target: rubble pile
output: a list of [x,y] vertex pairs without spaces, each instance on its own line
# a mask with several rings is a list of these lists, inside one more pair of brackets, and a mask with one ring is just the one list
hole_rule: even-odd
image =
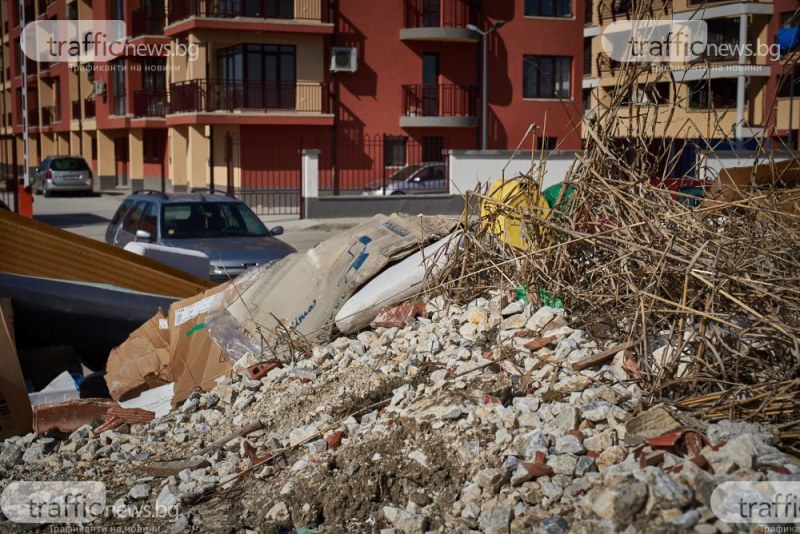
[[98,433],[86,426],[70,434],[28,435],[0,442],[0,490],[14,480],[98,480],[106,483],[115,514],[97,520],[92,526],[124,524],[143,504],[177,510],[171,517],[137,521],[177,532],[231,530],[322,532],[542,532],[693,529],[698,532],[732,532],[731,525],[717,521],[708,504],[712,490],[724,480],[795,480],[800,472],[799,460],[777,449],[777,432],[759,424],[724,421],[709,425],[645,402],[635,364],[624,344],[598,347],[562,310],[532,305],[497,289],[462,306],[438,296],[415,308],[416,319],[389,314],[376,318],[375,328],[314,347],[310,357],[289,363],[259,366],[266,373],[256,379],[248,370],[256,361],[238,361],[233,378],[222,378],[212,392],[194,393],[175,410],[148,423],[125,424],[115,430]]

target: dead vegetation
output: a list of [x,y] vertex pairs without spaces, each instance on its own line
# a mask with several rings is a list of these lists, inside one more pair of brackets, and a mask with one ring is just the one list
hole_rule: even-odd
[[[626,96],[643,84],[675,80],[671,73],[646,74],[645,67],[628,64],[622,69],[612,103],[594,110],[585,121],[585,152],[573,165],[554,210],[543,209],[537,206],[546,160],[533,167],[513,196],[499,199],[487,190],[473,194],[472,232],[465,232],[464,252],[433,285],[444,285],[457,301],[466,302],[488,287],[524,288],[529,299],[541,305],[558,297],[601,346],[631,341],[640,379],[653,402],[666,401],[710,421],[726,418],[757,420],[777,425],[786,443],[797,443],[800,432],[800,242],[797,211],[786,208],[786,197],[778,194],[786,170],[775,166],[765,151],[760,167],[774,170],[769,185],[735,192],[723,202],[703,201],[670,191],[661,186],[677,156],[667,143],[659,147],[653,142],[683,103],[677,101],[670,107],[632,104]],[[497,234],[503,218],[520,227],[526,239],[524,248],[508,246]],[[701,137],[708,125],[688,122],[679,126],[685,137]],[[482,215],[474,207],[482,202]]]

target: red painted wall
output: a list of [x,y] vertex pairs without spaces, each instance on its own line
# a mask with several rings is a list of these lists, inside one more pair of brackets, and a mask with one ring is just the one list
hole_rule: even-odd
[[[514,149],[532,121],[542,126],[547,113],[547,135],[557,137],[563,149],[580,149],[580,120],[582,116],[582,91],[583,1],[575,0],[574,19],[524,18],[523,0],[484,0],[481,24],[484,28],[498,20],[506,20],[507,24],[489,38],[489,57],[490,149]],[[376,16],[376,3],[369,0],[340,0],[340,20],[335,38],[335,45],[359,47],[359,72],[339,74],[341,110],[339,127],[347,136],[383,134],[405,135],[418,140],[425,135],[444,135],[450,148],[478,148],[481,128],[400,128],[399,121],[402,111],[402,85],[422,83],[422,52],[439,52],[440,83],[471,84],[480,90],[480,65],[481,43],[458,43],[403,41],[398,35],[405,24],[405,2],[398,0],[381,2],[380,16]],[[572,101],[563,104],[557,100],[524,100],[522,96],[522,59],[524,54],[563,55],[572,56]]]

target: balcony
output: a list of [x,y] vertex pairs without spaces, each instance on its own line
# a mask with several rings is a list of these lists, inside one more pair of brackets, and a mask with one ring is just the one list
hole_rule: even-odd
[[405,0],[405,27],[400,30],[400,39],[407,41],[478,42],[480,36],[475,32],[465,29],[468,24],[478,25],[479,2],[472,0]]
[[242,18],[289,20],[302,22],[325,23],[331,23],[333,19],[332,14],[332,8],[328,0],[169,0],[168,21],[170,25],[193,18],[227,19]]
[[598,17],[601,22],[607,20],[616,21],[622,19],[629,19],[634,18],[640,12],[639,7],[641,2],[645,2],[645,6],[644,14],[654,18],[660,18],[670,14],[672,10],[672,0],[600,0],[597,5]]
[[166,18],[166,14],[163,9],[154,9],[147,7],[143,7],[133,11],[131,19],[131,37],[135,38],[146,35],[151,36],[163,36]]
[[41,127],[48,127],[55,123],[60,122],[60,111],[57,107],[53,106],[47,106],[41,108]]
[[168,100],[166,92],[158,92],[143,90],[134,92],[133,111],[134,117],[138,118],[147,117],[159,118],[166,116],[168,108]]
[[473,86],[464,86],[452,84],[418,84],[402,86],[403,94],[403,113],[400,119],[400,126],[404,128],[415,127],[474,127],[478,126],[477,111],[477,89]]
[[203,80],[190,80],[171,84],[170,91],[169,114],[186,113],[247,112],[263,113],[282,112],[312,114],[328,114],[330,109],[327,88],[320,82],[282,82]]

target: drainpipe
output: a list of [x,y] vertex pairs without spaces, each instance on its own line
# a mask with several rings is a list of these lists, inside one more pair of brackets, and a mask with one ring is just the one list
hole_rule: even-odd
[[737,77],[736,127],[736,150],[742,150],[744,141],[744,111],[746,91],[746,78],[744,70],[744,66],[747,60],[745,53],[745,46],[747,43],[747,14],[741,14],[739,20],[739,53],[738,64],[742,70]]

